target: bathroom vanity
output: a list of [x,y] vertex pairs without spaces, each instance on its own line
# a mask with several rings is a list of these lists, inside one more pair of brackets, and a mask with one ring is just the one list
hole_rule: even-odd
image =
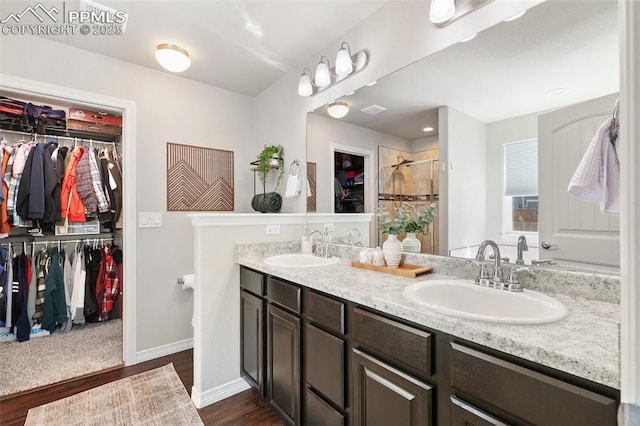
[[416,280],[351,268],[347,262],[320,268],[276,268],[265,265],[262,257],[240,256],[242,374],[288,424],[307,425],[531,425],[615,425],[619,396],[618,343],[617,338],[618,304],[555,294],[569,309],[569,317],[557,323],[533,326],[491,324],[453,318],[424,310],[402,297],[402,289]]

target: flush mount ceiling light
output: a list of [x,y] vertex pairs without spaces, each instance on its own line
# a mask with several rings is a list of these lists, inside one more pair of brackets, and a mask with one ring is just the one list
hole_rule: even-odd
[[375,85],[377,82],[377,80],[374,80],[369,83],[365,85],[365,86],[369,87]]
[[477,35],[477,33],[475,33],[467,37],[460,40],[460,42],[467,42],[473,40]]
[[546,94],[550,96],[557,96],[565,94],[570,90],[567,88],[557,88],[547,92]]
[[465,15],[472,12],[494,0],[431,0],[429,13],[430,21],[438,27],[444,27]]
[[339,101],[337,101],[329,104],[327,111],[330,116],[337,119],[345,117],[348,114],[349,110],[347,103]]
[[188,52],[183,48],[177,45],[165,43],[157,46],[155,57],[162,67],[172,72],[182,72],[189,68],[191,61]]
[[434,130],[434,128],[429,126],[422,129],[425,132],[430,132]]
[[326,56],[322,56],[315,70],[315,74],[313,77],[309,68],[305,68],[299,79],[298,86],[298,94],[301,96],[311,96],[357,73],[366,67],[368,63],[368,51],[362,50],[351,56],[349,43],[343,42],[338,51],[336,57],[335,68],[332,68],[328,58]]

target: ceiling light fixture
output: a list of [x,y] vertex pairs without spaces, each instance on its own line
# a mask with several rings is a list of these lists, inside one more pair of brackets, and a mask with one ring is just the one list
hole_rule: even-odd
[[182,72],[189,68],[191,64],[189,53],[183,48],[177,45],[165,43],[158,45],[155,53],[155,57],[162,67],[171,72]]
[[367,50],[362,50],[351,56],[349,43],[343,41],[337,53],[335,68],[332,68],[328,58],[326,56],[322,56],[315,70],[315,74],[313,77],[309,68],[305,68],[298,81],[298,94],[301,96],[311,96],[357,73],[367,66],[369,58]]
[[456,9],[454,0],[431,0],[430,11],[430,21],[437,25],[442,24],[452,19],[455,15]]
[[347,103],[339,101],[337,101],[329,104],[327,111],[330,116],[337,119],[345,117],[348,114],[349,110]]
[[504,22],[510,22],[518,19],[523,16],[526,12],[526,10],[524,10],[514,15],[509,18],[505,19]]
[[475,33],[467,37],[460,40],[460,42],[467,42],[472,40],[479,34]]
[[369,87],[375,85],[377,82],[377,80],[374,80],[369,83],[365,85],[365,86]]
[[430,132],[434,130],[434,128],[429,126],[430,127],[426,127],[422,129],[425,132]]

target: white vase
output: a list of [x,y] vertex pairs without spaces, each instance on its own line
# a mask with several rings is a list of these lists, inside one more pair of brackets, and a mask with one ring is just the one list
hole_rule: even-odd
[[390,234],[383,244],[382,249],[384,254],[384,258],[386,263],[388,267],[393,268],[397,268],[400,263],[402,255],[402,243],[397,239],[397,235]]
[[421,249],[421,242],[416,237],[415,232],[407,232],[406,236],[402,242],[403,252],[409,252],[420,253]]

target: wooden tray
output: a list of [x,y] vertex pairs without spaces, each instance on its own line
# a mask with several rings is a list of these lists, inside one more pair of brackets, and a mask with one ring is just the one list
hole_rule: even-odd
[[416,278],[416,275],[432,273],[434,268],[430,266],[421,266],[409,264],[402,264],[397,267],[399,268],[393,268],[365,263],[361,263],[356,261],[351,261],[351,266],[353,267],[375,271],[380,272],[402,276],[410,278]]

